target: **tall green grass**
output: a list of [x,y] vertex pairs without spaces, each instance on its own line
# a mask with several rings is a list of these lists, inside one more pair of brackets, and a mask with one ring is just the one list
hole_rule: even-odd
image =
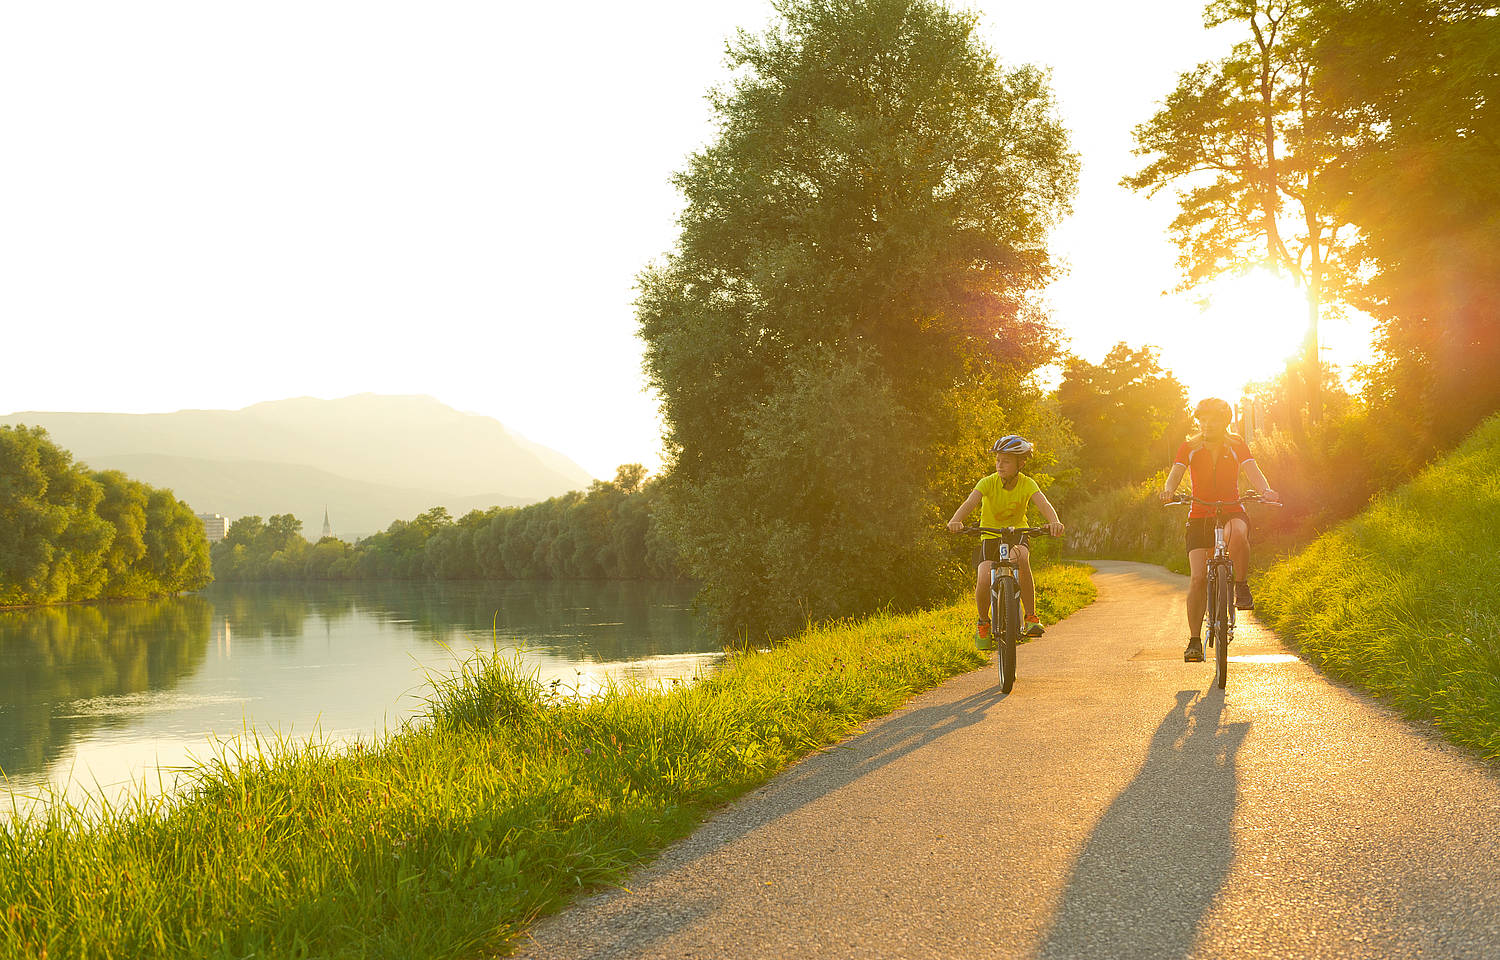
[[[457,677],[436,683],[426,718],[372,744],[343,749],[288,741],[243,741],[198,770],[185,794],[79,808],[59,801],[35,817],[0,823],[0,957],[459,957],[503,949],[524,925],[584,888],[618,881],[627,870],[691,829],[709,809],[764,781],[791,762],[953,674],[978,667],[968,601],[943,610],[818,628],[768,651],[735,653],[724,668],[697,681],[667,688],[615,686],[584,700],[543,684],[514,655],[496,654],[471,661]],[[1041,615],[1049,623],[1093,599],[1086,570],[1060,564],[1037,572]]]
[[1330,674],[1371,690],[1413,717],[1432,721],[1455,741],[1475,749],[1491,760],[1500,759],[1500,416],[1485,422],[1462,446],[1418,475],[1412,482],[1376,499],[1368,510],[1317,539],[1307,549],[1270,569],[1260,580],[1256,604],[1262,618],[1280,634],[1296,643]]

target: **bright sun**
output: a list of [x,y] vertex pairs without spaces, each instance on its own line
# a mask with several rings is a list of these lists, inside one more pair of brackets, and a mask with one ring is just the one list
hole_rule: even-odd
[[1197,319],[1197,336],[1191,337],[1191,345],[1179,342],[1173,351],[1181,364],[1175,371],[1193,398],[1214,394],[1235,401],[1244,383],[1272,378],[1286,370],[1287,360],[1300,354],[1307,330],[1307,302],[1304,292],[1289,278],[1259,267],[1248,272],[1219,278],[1197,291],[1207,307]]

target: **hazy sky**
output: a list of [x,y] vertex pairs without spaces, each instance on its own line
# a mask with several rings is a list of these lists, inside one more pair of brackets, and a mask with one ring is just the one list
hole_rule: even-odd
[[[636,272],[673,245],[680,201],[667,180],[712,133],[704,92],[724,78],[723,41],[739,26],[760,30],[773,14],[766,0],[651,0],[570,4],[317,2],[142,3],[64,2],[0,5],[0,338],[7,361],[0,382],[0,414],[29,410],[160,411],[235,407],[292,396],[336,397],[361,392],[430,394],[455,407],[489,415],[606,477],[621,462],[660,463],[655,401],[644,393],[632,308]],[[1192,392],[1232,395],[1245,379],[1268,377],[1297,346],[1304,320],[1294,302],[1270,309],[1277,291],[1252,284],[1221,293],[1206,316],[1185,298],[1160,296],[1175,283],[1175,253],[1163,230],[1175,211],[1170,198],[1144,199],[1115,185],[1134,166],[1129,136],[1182,72],[1226,46],[1201,30],[1198,1],[1020,3],[980,3],[985,35],[1003,62],[1046,64],[1085,167],[1075,213],[1054,239],[1071,272],[1048,293],[1057,319],[1080,354],[1097,361],[1116,340],[1153,344]],[[1328,322],[1326,356],[1341,363],[1365,357],[1368,333],[1358,324]],[[1207,351],[1206,321],[1246,329],[1234,351]]]

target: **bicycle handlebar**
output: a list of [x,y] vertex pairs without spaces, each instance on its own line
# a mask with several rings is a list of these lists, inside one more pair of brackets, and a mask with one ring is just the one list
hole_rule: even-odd
[[1215,507],[1219,507],[1231,505],[1241,505],[1247,503],[1259,503],[1278,507],[1284,505],[1279,501],[1266,500],[1258,492],[1247,491],[1237,499],[1226,501],[1212,501],[1204,500],[1192,495],[1179,493],[1162,504],[1166,506],[1185,505],[1193,503]]
[[1049,526],[1031,527],[1014,527],[992,528],[975,525],[962,528],[958,533],[986,533],[999,536],[1026,535],[1032,535],[1047,536],[1051,534]]

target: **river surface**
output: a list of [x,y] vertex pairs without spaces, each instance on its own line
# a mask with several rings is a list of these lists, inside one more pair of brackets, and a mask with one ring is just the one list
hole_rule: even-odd
[[169,790],[174,773],[214,754],[214,743],[254,732],[264,736],[367,741],[422,713],[433,675],[448,675],[474,651],[514,650],[546,680],[586,693],[615,678],[662,682],[710,671],[723,657],[719,647],[690,613],[691,585],[613,581],[275,586],[216,586],[202,593],[159,601],[62,606],[0,613],[0,800],[65,794],[75,804],[101,795],[116,799],[132,789]]

